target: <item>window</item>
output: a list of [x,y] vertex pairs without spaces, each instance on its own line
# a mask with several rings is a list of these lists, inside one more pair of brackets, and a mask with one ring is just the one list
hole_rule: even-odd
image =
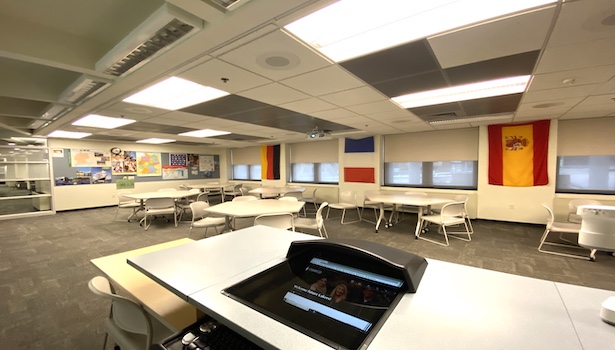
[[615,194],[615,156],[558,156],[557,161],[556,192],[561,193],[579,193],[602,194]]
[[292,163],[291,170],[291,182],[314,183],[324,183],[337,184],[339,181],[339,166],[337,162],[330,162],[326,163]]
[[437,161],[435,162],[393,162],[385,163],[384,172],[385,181],[384,185],[389,186],[406,186],[436,188],[477,189],[478,167],[478,161]]
[[233,169],[232,180],[252,180],[261,181],[261,165],[256,165],[240,164],[238,165],[233,165]]
[[261,151],[260,147],[248,147],[244,148],[231,150],[232,173],[231,178],[233,180],[246,180],[261,181],[261,165],[260,163]]
[[290,178],[290,182],[312,183],[339,184],[338,144],[338,140],[329,140],[327,141],[314,141],[292,144],[290,148],[290,161],[291,165]]

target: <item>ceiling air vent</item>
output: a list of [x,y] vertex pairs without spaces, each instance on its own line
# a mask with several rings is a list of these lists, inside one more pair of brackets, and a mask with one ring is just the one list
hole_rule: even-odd
[[155,12],[136,28],[100,60],[95,65],[96,70],[114,76],[123,76],[140,66],[157,53],[165,49],[203,28],[203,21],[169,4],[165,4]]
[[445,113],[442,113],[430,115],[430,117],[438,118],[442,119],[451,118],[456,118],[457,116],[456,112],[449,112]]
[[248,2],[250,0],[205,0],[205,2],[212,3],[225,9],[231,11]]
[[61,101],[70,103],[77,104],[83,101],[88,98],[93,96],[101,91],[110,84],[109,82],[99,79],[91,77],[84,75],[82,75],[61,94],[60,99]]

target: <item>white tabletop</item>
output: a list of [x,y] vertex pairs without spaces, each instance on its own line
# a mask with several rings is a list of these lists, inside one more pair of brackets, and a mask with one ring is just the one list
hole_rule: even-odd
[[238,217],[250,217],[265,214],[282,213],[286,212],[295,213],[299,212],[305,204],[305,202],[299,201],[283,201],[275,199],[263,199],[265,200],[242,201],[234,201],[226,202],[212,206],[206,209],[207,212],[214,214]]
[[371,201],[384,203],[391,204],[396,204],[418,206],[429,206],[441,204],[445,204],[454,201],[448,198],[429,196],[420,196],[408,194],[400,193],[366,193],[366,198]]
[[160,191],[148,192],[136,193],[124,194],[124,196],[135,199],[144,200],[152,198],[179,198],[188,197],[196,194],[187,190],[179,190],[177,191]]
[[[615,342],[615,327],[606,324],[599,317],[600,304],[615,292],[569,285],[475,268],[428,259],[429,264],[417,292],[406,294],[367,349],[370,349],[541,349],[609,349]],[[220,293],[223,289],[282,261],[292,239],[310,239],[316,237],[261,226],[257,226],[202,240],[180,247],[129,259],[131,263],[163,285],[187,298],[190,303],[266,348],[293,349],[329,349],[329,347],[254,310]]]
[[284,257],[292,241],[314,239],[318,237],[301,233],[283,230],[262,226],[255,226],[219,235],[186,244],[181,247],[175,247],[128,259],[128,263],[158,282],[185,300],[192,294],[244,271],[263,264],[274,259]]
[[285,186],[283,187],[261,187],[250,190],[249,193],[254,194],[282,194],[290,192],[304,192],[306,189],[302,187],[291,187]]
[[191,184],[187,184],[185,185],[186,187],[191,189],[195,188],[202,189],[210,189],[223,188],[229,186],[233,186],[233,184],[229,183],[221,183],[223,184],[217,183],[219,184],[211,183],[195,183]]

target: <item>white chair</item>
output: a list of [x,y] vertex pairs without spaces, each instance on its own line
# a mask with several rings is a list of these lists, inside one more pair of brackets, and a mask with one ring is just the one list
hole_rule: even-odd
[[260,198],[251,195],[247,195],[245,196],[239,196],[232,199],[233,202],[238,201],[250,201],[257,200]]
[[[329,204],[326,218],[329,219],[330,209],[342,210],[341,220],[341,224],[348,224],[357,222],[361,221],[361,213],[356,201],[356,192],[351,190],[341,191],[339,198],[339,202],[335,203]],[[353,221],[348,222],[344,222],[346,211],[352,209],[356,209],[358,214],[358,219]]]
[[463,211],[463,215],[468,225],[470,234],[474,233],[470,218],[467,209],[467,203],[469,199],[469,195],[457,195],[454,197],[454,201],[459,202],[463,202],[464,204]]
[[579,206],[584,205],[601,205],[600,201],[588,199],[571,199],[568,204],[568,214],[567,221],[572,223],[576,223],[580,224],[582,220],[581,217],[577,214],[577,210]]
[[[369,194],[377,194],[381,192],[375,190],[373,191],[364,191],[363,202],[360,212],[361,221],[371,222],[369,223],[375,224],[378,219],[379,215],[378,211],[380,208],[380,202],[375,201],[371,201],[367,198]],[[374,221],[369,220],[365,218],[363,214],[365,209],[372,209],[375,217]],[[383,206],[384,210],[393,210],[394,206],[390,204],[385,203]]]
[[205,239],[207,236],[207,232],[209,228],[213,227],[217,235],[218,233],[217,227],[225,225],[225,217],[210,217],[206,209],[210,207],[209,203],[204,201],[197,201],[190,204],[190,209],[192,213],[192,218],[191,225],[189,231],[188,237],[190,237],[191,232],[193,228],[205,228]]
[[274,214],[263,214],[255,217],[254,221],[254,225],[261,225],[273,227],[286,230],[290,230],[295,231],[294,221],[294,217],[292,213],[276,213]]
[[316,213],[316,218],[295,218],[294,223],[295,229],[299,228],[304,229],[308,229],[317,230],[321,237],[328,238],[328,234],[325,227],[324,223],[323,212],[324,208],[328,206],[328,202],[323,202],[318,209]]
[[[559,222],[555,221],[554,213],[551,207],[545,203],[540,203],[548,212],[546,227],[539,244],[538,251],[549,254],[587,260],[592,260],[591,256],[592,252],[591,249],[581,247],[573,241],[565,239],[562,235],[565,234],[573,234],[578,243],[578,235],[582,224],[566,222]],[[565,248],[567,251],[556,251],[543,249],[547,246]],[[551,232],[559,235],[559,240],[557,241],[549,240]],[[587,251],[587,255],[577,254],[571,252],[579,249]]]
[[[299,191],[289,191],[291,192],[287,192],[281,197],[278,199],[285,198],[295,198],[298,200],[296,201],[300,201],[304,202],[303,195],[303,193]],[[304,218],[305,217],[307,217],[307,213],[304,205],[302,209]]]
[[[151,198],[146,200],[145,205],[145,215],[141,221],[141,223],[145,230],[149,228],[154,217],[160,215],[173,215],[175,227],[177,227],[178,222],[177,221],[178,214],[177,207],[173,198],[167,197],[162,198]],[[148,217],[151,217],[150,223],[148,225]]]
[[[448,239],[449,235],[454,238],[470,242],[471,240],[470,230],[463,214],[464,212],[464,202],[452,202],[444,205],[441,210],[440,214],[426,215],[421,216],[421,220],[420,225],[422,229],[418,234],[417,238],[441,245],[446,246],[450,245]],[[438,232],[442,232],[445,242],[423,237],[422,235],[428,231],[426,224],[431,223],[439,225],[439,229]],[[465,228],[465,231],[448,231],[446,227],[454,226],[458,226],[462,224]],[[467,239],[456,235],[460,234],[467,235]]]
[[205,192],[200,192],[197,196],[195,201],[201,201],[209,203],[208,198],[209,192],[207,191],[203,191]]
[[187,191],[191,194],[186,197],[176,201],[176,205],[179,212],[179,216],[178,221],[181,222],[184,213],[188,210],[190,210],[190,204],[195,201],[196,201],[198,197],[201,193],[199,189],[191,189]]
[[125,196],[133,192],[127,191],[122,191],[117,194],[118,200],[118,204],[115,219],[116,221],[120,209],[131,209],[132,211],[131,215],[127,219],[129,223],[134,216],[135,218],[137,213],[141,208],[140,201]]
[[314,189],[311,194],[306,196],[307,195],[303,194],[303,201],[307,203],[312,203],[316,211],[318,208],[316,193],[318,189],[319,188],[314,188]]
[[237,184],[232,187],[233,188],[226,190],[228,189],[224,188],[224,196],[226,200],[226,197],[230,197],[230,199],[234,198],[238,196],[242,196],[243,194],[241,190],[241,189],[243,185],[241,184]]
[[160,342],[174,333],[158,321],[150,316],[145,310],[142,305],[132,300],[116,294],[108,279],[102,276],[96,276],[89,281],[88,286],[91,291],[95,294],[111,301],[111,308],[109,316],[105,321],[106,334],[104,338],[103,349],[106,348],[107,339],[109,335],[122,350],[149,350],[151,345]]

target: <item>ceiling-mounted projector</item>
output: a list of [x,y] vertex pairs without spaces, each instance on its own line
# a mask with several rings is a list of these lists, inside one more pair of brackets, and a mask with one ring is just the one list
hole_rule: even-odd
[[306,139],[310,140],[314,140],[331,139],[331,135],[330,131],[326,130],[319,130],[318,128],[314,128],[312,131],[307,133],[306,135]]

